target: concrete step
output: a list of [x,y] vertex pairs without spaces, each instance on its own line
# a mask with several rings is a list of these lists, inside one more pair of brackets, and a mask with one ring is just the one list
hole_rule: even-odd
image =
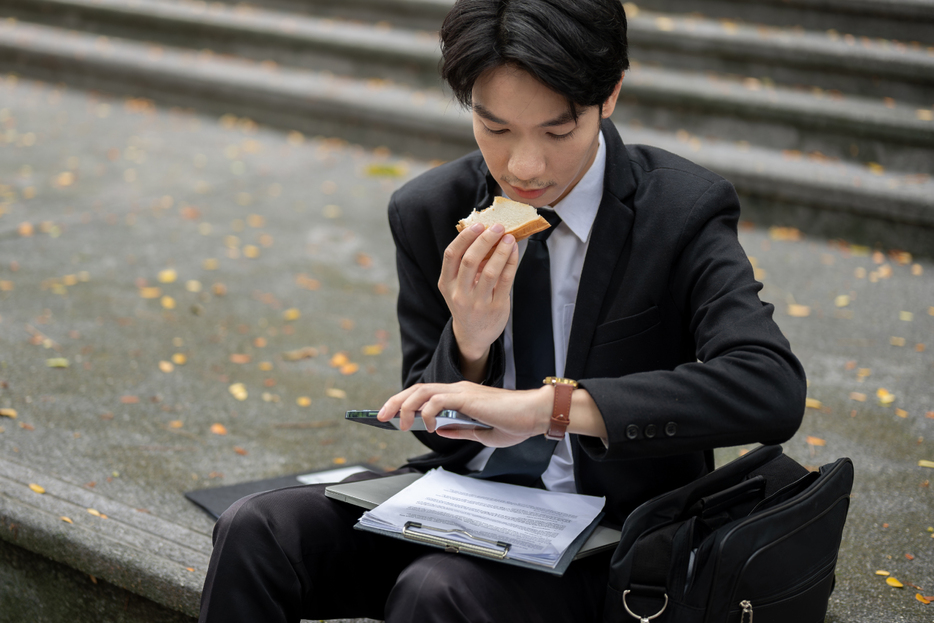
[[928,46],[934,44],[934,1],[930,0],[641,0],[634,4],[643,9],[672,13],[695,14],[712,18],[783,27],[796,27],[807,30],[822,31],[833,30],[841,34],[896,40],[904,43],[917,42]]
[[[74,32],[64,35],[59,29],[21,23],[0,29],[0,59],[6,67],[26,68],[32,76],[111,91],[151,97],[159,101],[245,115],[262,122],[314,134],[335,135],[371,145],[391,145],[398,151],[448,160],[474,148],[470,118],[441,93],[414,90],[401,85],[339,77],[314,71],[270,66],[264,64]],[[712,140],[689,130],[659,131],[643,120],[619,118],[626,142],[654,144],[681,154],[730,178],[741,193],[771,201],[792,202],[885,220],[927,227],[934,227],[934,184],[928,174],[898,171],[835,160],[822,153],[772,149],[729,140]],[[872,136],[891,135],[910,143],[912,133],[929,142],[931,128],[902,108],[883,120],[856,106],[838,107],[827,105],[805,107],[802,103],[796,114],[811,119],[810,124],[836,126],[839,131],[862,127]],[[727,121],[747,97],[771,104],[777,115],[792,116],[780,102],[794,93],[747,89],[744,85],[724,84],[709,96],[711,106],[720,106]],[[628,87],[644,98],[652,96],[676,105],[686,75],[635,72]],[[804,94],[819,104],[822,100]]]
[[[105,35],[139,39],[183,47],[209,48],[216,52],[316,69],[328,69],[342,75],[377,76],[420,86],[437,86],[438,51],[436,29],[449,3],[433,1],[432,30],[399,29],[388,26],[384,21],[359,22],[365,11],[354,22],[266,8],[218,3],[210,5],[162,0],[0,0],[0,8],[9,15],[40,23],[90,31]],[[934,49],[886,41],[863,41],[847,35],[758,26],[647,12],[632,6],[628,12],[632,59],[646,65],[751,76],[786,85],[812,85],[856,95],[884,97],[926,105],[934,100]],[[386,10],[407,8],[410,3],[395,1],[382,3]],[[317,10],[322,6],[311,2],[304,8]]]
[[[845,96],[815,88],[808,89],[777,86],[757,78],[742,78],[635,64],[627,79],[618,119],[626,121],[637,120],[650,127],[757,144],[775,149],[820,152],[829,158],[868,163],[909,173],[933,173],[934,163],[928,153],[934,146],[934,127],[930,110],[893,100]],[[435,42],[398,31],[308,18],[288,18],[272,13],[242,16],[232,11],[211,18],[230,32],[230,40],[242,41],[250,36],[274,41],[278,48],[284,42],[312,47],[319,62],[323,54],[342,59],[347,68],[358,68],[356,72],[333,77],[334,69],[345,67],[326,61],[325,72],[307,72],[275,62],[231,59],[232,66],[259,68],[254,86],[243,85],[255,93],[268,92],[267,83],[286,79],[340,81],[349,79],[369,85],[366,97],[371,97],[375,89],[394,90],[399,98],[394,105],[383,105],[377,117],[365,117],[376,126],[387,125],[386,115],[410,116],[412,98],[443,98],[441,88],[415,88],[396,70],[394,84],[366,76],[390,73],[399,66],[393,60],[405,59],[424,80],[439,85],[433,73],[439,56]],[[216,51],[196,51],[72,31],[64,32],[54,27],[7,20],[0,28],[0,62],[9,68],[22,67],[49,80],[67,79],[87,86],[119,90],[122,79],[135,88],[162,91],[154,84],[174,85],[185,103],[194,104],[201,98],[217,98],[198,81],[189,82],[182,76],[170,76],[182,59],[219,57]],[[199,13],[176,3],[140,1],[154,18],[201,28]],[[145,75],[111,67],[116,48],[127,49],[127,58],[144,57]],[[100,0],[100,4],[115,10],[119,0]],[[447,133],[441,128],[433,128],[432,135],[442,140]],[[47,0],[75,5],[88,0]],[[340,110],[320,113],[323,117],[341,116]],[[284,22],[292,26],[283,33]],[[358,63],[363,56],[371,63]],[[96,63],[104,63],[96,74]]]

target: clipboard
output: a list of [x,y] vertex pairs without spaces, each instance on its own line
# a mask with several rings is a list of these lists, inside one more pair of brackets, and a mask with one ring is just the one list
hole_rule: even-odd
[[[417,527],[408,522],[402,533],[387,531],[355,524],[354,528],[443,549],[449,552],[475,556],[556,575],[563,575],[572,561],[615,548],[620,539],[620,531],[599,524],[605,513],[600,513],[590,525],[582,531],[568,547],[554,568],[508,558],[508,543],[489,542],[484,545],[466,544],[443,537],[444,530],[421,524]],[[354,482],[334,484],[326,488],[325,495],[330,498],[358,506],[369,511],[382,503],[422,476],[411,473]]]

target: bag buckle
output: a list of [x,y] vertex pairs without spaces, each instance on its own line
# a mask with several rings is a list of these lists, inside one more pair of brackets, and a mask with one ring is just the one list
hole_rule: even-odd
[[741,623],[745,623],[747,613],[749,616],[748,623],[753,623],[753,608],[751,602],[748,600],[744,600],[740,602],[740,607],[743,609],[741,615]]
[[651,620],[656,618],[662,614],[666,608],[668,603],[668,597],[666,592],[664,595],[664,603],[660,610],[654,614],[649,616],[643,616],[633,613],[628,606],[626,602],[626,597],[631,591],[628,589],[623,591],[622,600],[623,606],[627,613],[633,617],[640,620],[640,623],[647,623]]

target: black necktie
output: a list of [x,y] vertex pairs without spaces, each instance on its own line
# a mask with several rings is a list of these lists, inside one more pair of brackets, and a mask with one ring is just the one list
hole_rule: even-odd
[[[552,209],[542,209],[541,214],[553,227],[531,236],[516,275],[513,291],[513,324],[512,339],[516,373],[516,389],[530,389],[540,387],[545,377],[555,375],[555,355],[551,307],[550,263],[546,240],[560,222],[560,218]],[[547,439],[542,435],[536,435],[514,446],[496,449],[477,477],[528,486],[536,485],[549,464],[557,442]]]

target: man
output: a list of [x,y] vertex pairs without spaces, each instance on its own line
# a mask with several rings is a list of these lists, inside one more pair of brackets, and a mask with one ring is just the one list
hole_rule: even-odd
[[[772,307],[759,301],[751,267],[736,237],[739,202],[730,184],[696,165],[652,147],[625,147],[610,119],[627,65],[624,10],[617,0],[473,0],[457,2],[442,27],[443,75],[460,101],[471,108],[479,151],[425,173],[394,194],[389,210],[400,283],[399,309],[405,389],[383,405],[381,420],[400,412],[405,428],[419,409],[431,431],[438,410],[451,407],[494,426],[493,430],[417,433],[433,452],[413,460],[408,467],[423,470],[436,466],[481,477],[606,497],[607,520],[619,525],[638,504],[709,471],[713,447],[787,440],[801,423],[805,389],[803,371],[771,318]],[[269,621],[366,616],[391,621],[596,621],[602,618],[609,553],[576,561],[561,578],[351,530],[360,510],[324,498],[322,485],[256,495],[236,503],[219,521],[202,603],[202,621]],[[456,222],[500,194],[532,205],[561,221],[537,239],[518,243],[499,226],[455,231]],[[544,376],[573,378],[577,386],[562,379],[542,385]]]

